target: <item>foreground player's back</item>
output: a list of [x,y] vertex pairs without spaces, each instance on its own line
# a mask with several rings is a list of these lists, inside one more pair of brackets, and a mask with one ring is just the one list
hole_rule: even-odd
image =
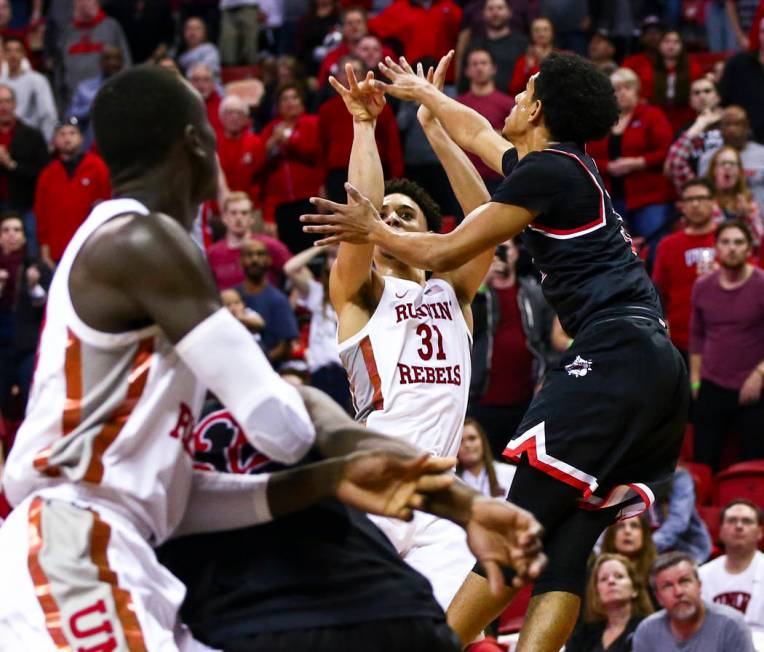
[[147,209],[136,200],[120,199],[100,203],[82,225],[67,248],[52,283],[27,415],[6,466],[4,486],[11,503],[17,504],[31,493],[43,489],[47,495],[107,504],[129,518],[147,537],[162,541],[177,524],[185,509],[190,482],[191,461],[184,448],[204,393],[157,326],[115,334],[97,331],[85,324],[75,313],[69,289],[70,268],[85,241],[102,225],[116,216],[132,213],[135,219],[149,219]]
[[456,454],[466,409],[471,371],[471,337],[453,288],[443,279],[430,279],[425,285],[386,275],[384,290],[377,307],[368,323],[356,334],[340,344],[340,355],[349,377],[358,419],[365,420],[368,426],[406,440],[437,455],[452,456]]

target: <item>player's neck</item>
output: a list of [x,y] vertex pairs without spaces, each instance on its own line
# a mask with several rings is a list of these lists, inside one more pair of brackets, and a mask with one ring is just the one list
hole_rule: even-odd
[[737,574],[745,572],[748,569],[754,558],[756,553],[756,549],[750,550],[735,550],[734,548],[726,550],[725,569],[726,571],[732,574]]
[[174,177],[160,173],[149,177],[140,177],[123,182],[114,183],[113,198],[131,198],[140,202],[150,211],[156,213],[162,213],[171,217],[180,223],[186,230],[190,232],[199,207],[188,195],[187,182],[185,178]]
[[402,279],[412,281],[421,285],[424,284],[426,280],[424,271],[405,264],[393,259],[381,261],[377,266],[378,273],[383,276],[393,276]]
[[530,152],[546,150],[549,146],[559,143],[553,139],[543,124],[538,126],[532,127],[525,133],[518,137],[515,137],[512,142],[516,149],[518,154],[518,161]]

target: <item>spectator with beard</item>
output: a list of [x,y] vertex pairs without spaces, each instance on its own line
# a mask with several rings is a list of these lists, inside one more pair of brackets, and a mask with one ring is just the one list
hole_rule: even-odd
[[[747,113],[741,106],[726,106],[722,113],[720,128],[723,144],[732,147],[740,152],[740,156],[747,184],[759,208],[760,213],[764,211],[764,145],[755,142],[749,138],[750,124]],[[698,167],[698,176],[704,176],[707,172],[712,158],[717,150],[709,150],[701,157]]]
[[701,566],[699,572],[702,583],[702,597],[707,601],[726,605],[736,609],[744,615],[745,621],[754,633],[764,633],[764,553],[758,550],[762,537],[763,514],[760,507],[746,499],[736,499],[726,505],[721,512],[719,538],[725,554]]
[[653,273],[653,280],[661,295],[672,341],[688,362],[692,286],[696,279],[712,270],[715,255],[714,234],[716,227],[714,220],[714,192],[710,183],[704,179],[695,179],[687,182],[682,188],[678,206],[686,224],[684,228],[665,237],[658,245]]
[[221,167],[226,179],[229,190],[246,192],[255,206],[259,206],[262,186],[262,176],[266,160],[265,142],[259,136],[250,130],[251,122],[248,106],[244,100],[235,95],[229,95],[223,99],[220,105],[220,121],[223,129],[218,133],[217,149]]
[[16,95],[17,106],[16,110],[19,118],[42,133],[47,143],[51,141],[58,118],[55,102],[49,82],[43,75],[24,65],[26,60],[26,48],[23,41],[17,37],[6,37],[4,45],[4,53],[7,66],[7,75],[0,77],[1,80],[13,89]]
[[228,193],[222,205],[222,221],[225,227],[225,236],[207,249],[206,256],[218,288],[224,290],[241,284],[245,277],[240,261],[242,245],[248,240],[255,239],[264,242],[271,260],[271,265],[268,270],[268,281],[277,288],[283,285],[283,267],[291,255],[285,245],[277,239],[260,232],[255,232],[257,223],[263,224],[260,219],[256,220],[253,214],[252,201],[245,192],[235,192]]
[[[469,82],[469,91],[457,97],[459,102],[472,108],[486,118],[494,129],[500,133],[506,119],[514,105],[514,100],[504,92],[497,90],[495,82],[497,67],[490,51],[483,48],[477,48],[467,53],[465,74]],[[472,154],[467,154],[485,182],[489,192],[493,192],[498,186],[503,177],[491,169],[476,156]]]
[[721,211],[720,219],[738,219],[747,225],[753,238],[753,250],[758,251],[764,231],[764,226],[759,208],[753,198],[745,178],[740,153],[735,149],[725,145],[718,149],[712,157],[706,177],[714,188],[717,203]]
[[37,184],[34,209],[37,220],[37,233],[43,262],[53,269],[59,261],[68,243],[95,203],[111,198],[111,188],[108,169],[99,156],[93,153],[82,151],[83,137],[75,119],[62,124],[57,128],[54,138],[56,157],[42,170]]
[[610,75],[619,67],[614,58],[616,50],[614,44],[606,34],[600,33],[595,33],[590,40],[588,46],[588,57],[604,74]]
[[220,107],[222,98],[216,87],[214,70],[206,63],[201,62],[192,65],[188,71],[187,76],[188,80],[191,84],[201,95],[206,107],[208,120],[218,134],[222,131],[222,124],[220,118]]
[[459,90],[464,91],[468,86],[469,81],[465,75],[468,54],[477,49],[484,49],[490,52],[496,69],[495,84],[503,92],[508,92],[516,60],[525,53],[529,42],[524,34],[511,31],[511,21],[513,13],[508,0],[486,0],[482,9],[482,20],[479,25],[462,30],[458,38],[456,52],[456,77],[459,83]]
[[705,153],[721,146],[722,142],[720,127],[722,111],[719,105],[720,99],[715,83],[706,76],[692,83],[690,93],[690,106],[696,114],[694,122],[685,128],[671,146],[664,167],[664,172],[673,182],[677,191],[689,180],[697,177],[699,160]]
[[761,336],[764,319],[764,272],[748,263],[752,248],[752,235],[744,223],[733,220],[720,225],[716,234],[716,253],[720,268],[697,281],[693,289],[690,343],[690,381],[693,395],[697,400],[693,416],[695,428],[694,445],[694,460],[718,469],[725,438],[732,426],[740,432],[740,455],[743,460],[764,458],[764,441],[761,436],[761,428],[764,421],[764,398],[761,393],[764,380],[764,340]]
[[271,262],[266,245],[258,240],[246,240],[241,247],[241,263],[245,277],[243,283],[237,287],[246,306],[259,314],[265,322],[265,326],[261,332],[261,345],[270,362],[275,366],[290,358],[292,351],[292,341],[299,337],[297,322],[287,297],[282,291],[272,286],[266,278]]
[[642,621],[636,631],[633,644],[633,652],[678,652],[682,650],[694,650],[706,652],[754,652],[751,635],[740,614],[731,608],[704,601],[701,596],[701,585],[695,560],[688,553],[672,552],[660,556],[650,569],[650,584],[663,610]]

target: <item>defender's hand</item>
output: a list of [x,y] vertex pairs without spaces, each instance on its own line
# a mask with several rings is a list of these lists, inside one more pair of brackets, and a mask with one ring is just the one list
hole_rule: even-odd
[[473,500],[471,516],[466,526],[468,545],[485,570],[492,593],[499,594],[504,586],[504,580],[501,570],[501,566],[514,568],[516,574],[512,584],[517,588],[538,578],[548,562],[542,550],[541,538],[543,530],[541,526],[532,514],[508,502],[497,499],[480,496]]
[[[436,69],[430,67],[425,77],[422,64],[417,64],[417,75],[422,78],[426,78],[428,82],[434,85],[439,91],[443,91],[445,83],[446,74],[454,55],[454,51],[450,50],[439,62]],[[420,105],[417,113],[417,117],[420,123],[424,125],[434,119],[432,112],[424,105]]]
[[377,450],[350,455],[344,460],[341,478],[337,486],[336,495],[338,499],[365,512],[407,520],[413,518],[413,506],[422,501],[427,494],[444,490],[452,484],[454,476],[448,472],[457,462],[452,458],[436,458],[425,453],[416,458],[402,456],[392,452]]
[[374,75],[372,71],[368,72],[366,78],[359,84],[355,76],[352,65],[348,63],[345,68],[349,88],[344,87],[334,76],[329,76],[329,82],[343,100],[349,112],[356,121],[372,121],[376,119],[384,108],[386,101],[383,90],[373,87]]
[[379,69],[393,83],[387,84],[378,80],[372,81],[373,87],[400,99],[419,101],[422,92],[430,85],[426,78],[418,76],[411,68],[404,57],[400,57],[399,64],[390,57],[386,57],[384,62],[379,62]]
[[347,242],[353,244],[365,244],[374,242],[374,233],[385,228],[384,222],[370,200],[357,191],[350,183],[345,183],[345,189],[350,199],[350,204],[341,204],[313,196],[310,201],[322,214],[301,215],[301,222],[312,225],[303,226],[303,231],[307,233],[315,233],[327,235],[322,239],[316,242],[315,246],[330,245],[341,242]]

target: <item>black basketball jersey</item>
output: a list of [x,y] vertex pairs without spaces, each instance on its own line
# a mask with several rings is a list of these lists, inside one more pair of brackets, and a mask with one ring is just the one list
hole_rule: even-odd
[[522,239],[542,276],[542,286],[546,299],[555,310],[565,331],[573,338],[587,318],[598,311],[623,305],[640,306],[662,314],[659,298],[641,260],[635,254],[621,217],[615,212],[593,160],[574,143],[555,144],[542,151],[528,153],[520,162],[514,147],[505,153],[502,164],[505,177],[491,201],[520,206],[539,213],[522,233]]
[[[188,588],[180,616],[199,640],[225,650],[225,640],[267,632],[355,624],[398,618],[423,618],[444,622],[444,614],[433,597],[429,582],[405,563],[382,532],[362,513],[335,500],[327,500],[313,507],[263,525],[231,531],[189,536],[167,542],[159,551],[159,558]],[[230,414],[218,409],[199,422],[195,438],[197,467],[229,472],[261,473],[281,468],[253,449]]]

